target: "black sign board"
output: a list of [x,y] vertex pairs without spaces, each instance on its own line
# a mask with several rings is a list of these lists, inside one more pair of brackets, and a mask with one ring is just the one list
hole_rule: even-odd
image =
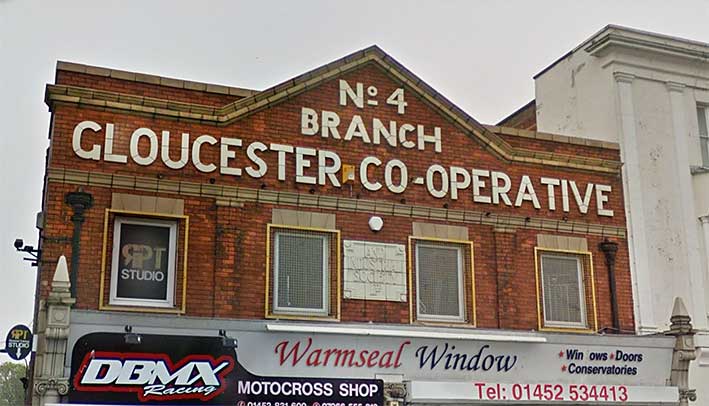
[[248,371],[239,363],[236,350],[224,346],[221,337],[167,336],[141,334],[141,344],[136,345],[126,344],[124,334],[106,333],[94,333],[81,337],[75,345],[72,357],[70,403],[114,404],[198,404],[244,406],[319,406],[323,404],[338,403],[347,405],[356,404],[363,406],[383,406],[383,385],[382,380],[299,377],[275,377],[257,376]]
[[168,266],[170,256],[174,255],[173,249],[170,245],[170,226],[163,226],[123,222],[120,228],[118,260],[117,290],[116,294],[117,298],[167,300],[168,280],[170,276]]
[[27,357],[32,350],[32,342],[33,336],[31,331],[26,325],[15,325],[8,333],[5,344],[5,349],[9,357],[15,360],[21,360]]

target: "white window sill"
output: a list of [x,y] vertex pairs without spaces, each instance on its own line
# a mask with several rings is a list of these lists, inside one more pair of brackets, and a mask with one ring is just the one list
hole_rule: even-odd
[[693,175],[701,174],[705,173],[709,173],[709,167],[707,166],[697,166],[691,165],[690,168],[690,173]]

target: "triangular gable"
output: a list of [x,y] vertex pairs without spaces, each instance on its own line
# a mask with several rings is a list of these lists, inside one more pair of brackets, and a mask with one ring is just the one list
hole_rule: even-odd
[[123,110],[131,110],[139,113],[155,115],[164,115],[179,119],[192,120],[223,126],[261,110],[274,106],[332,79],[370,63],[375,63],[394,80],[411,89],[427,104],[498,158],[506,161],[538,164],[610,173],[617,173],[621,167],[619,162],[516,148],[473,118],[381,49],[375,45],[356,52],[247,97],[217,108],[187,103],[183,103],[130,95],[121,95],[70,86],[47,85],[46,101],[51,107],[55,103],[68,103]]
[[331,79],[358,68],[368,63],[376,63],[390,76],[396,81],[408,87],[413,90],[432,107],[455,123],[459,127],[473,135],[476,140],[501,157],[509,159],[511,147],[500,137],[492,132],[429,85],[377,46],[373,45],[274,86],[249,97],[239,100],[224,107],[226,115],[219,121],[230,122],[244,114],[248,114],[286,100]]

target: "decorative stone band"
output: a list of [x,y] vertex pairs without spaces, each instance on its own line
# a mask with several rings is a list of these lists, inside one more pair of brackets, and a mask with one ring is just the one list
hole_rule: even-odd
[[568,221],[516,215],[498,214],[481,211],[458,210],[401,204],[379,200],[369,200],[259,189],[181,181],[174,181],[161,179],[54,168],[47,170],[48,181],[69,184],[112,188],[214,198],[224,202],[232,202],[236,205],[245,202],[253,202],[295,207],[305,207],[406,217],[418,219],[439,220],[459,223],[488,225],[496,227],[533,229],[538,230],[626,238],[626,230],[620,227],[577,221]]
[[501,137],[478,122],[380,49],[374,46],[347,56],[271,88],[217,108],[206,106],[71,86],[47,85],[45,101],[53,112],[57,103],[83,106],[102,110],[119,111],[151,117],[157,116],[179,120],[184,120],[223,126],[253,113],[285,101],[326,81],[333,79],[368,63],[376,63],[396,80],[412,89],[424,102],[444,115],[454,125],[473,138],[493,154],[509,162],[530,163],[608,173],[620,173],[621,161],[592,158],[576,155],[569,155],[515,148]]

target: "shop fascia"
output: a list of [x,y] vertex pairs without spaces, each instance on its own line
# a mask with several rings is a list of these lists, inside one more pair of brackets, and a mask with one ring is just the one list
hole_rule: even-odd
[[[672,360],[673,337],[596,336],[462,329],[417,329],[349,324],[329,326],[280,322],[257,322],[223,321],[227,335],[238,339],[238,348],[234,349],[240,367],[233,370],[246,371],[261,378],[254,380],[240,377],[232,388],[233,396],[260,395],[276,396],[293,389],[279,377],[326,380],[346,377],[350,379],[380,379],[405,385],[411,403],[440,403],[451,400],[479,403],[508,402],[674,404],[678,396],[677,386],[667,386],[666,379]],[[119,324],[133,323],[135,332],[142,335],[144,345],[155,343],[153,349],[179,366],[186,354],[163,343],[220,340],[201,327],[209,322],[150,319],[151,327],[145,325],[147,315],[120,315],[109,326],[92,314],[77,314],[80,324],[72,330],[71,347],[81,352],[73,356],[72,375],[78,389],[87,382],[94,386],[90,390],[125,391],[127,386],[144,395],[161,383],[159,376],[176,377],[181,370],[167,368],[157,360],[142,363],[160,373],[146,375],[144,380],[121,380],[120,376],[133,377],[138,359],[144,360],[148,346],[125,347]],[[231,353],[217,345],[218,352],[210,353],[212,370],[201,371],[209,377],[232,379],[218,358]],[[102,367],[111,373],[98,376],[94,372]],[[120,355],[103,353],[126,347]],[[220,385],[214,384],[215,392],[222,389]],[[195,397],[206,394],[195,390]],[[102,324],[84,323],[93,320]]]
[[[343,186],[338,174],[343,168],[343,162],[338,153],[332,150],[253,140],[247,146],[240,137],[215,137],[206,133],[191,140],[189,132],[181,132],[179,160],[169,154],[176,137],[168,131],[141,127],[131,132],[128,151],[114,151],[116,123],[105,123],[103,144],[93,143],[86,149],[91,134],[104,130],[101,124],[89,120],[78,123],[74,128],[72,140],[73,150],[79,158],[127,165],[129,159],[139,166],[163,165],[172,170],[181,170],[191,163],[198,171],[236,177],[248,176],[254,179],[264,178],[271,169],[264,158],[265,154],[277,154],[277,180],[282,181],[292,178],[299,184]],[[432,197],[456,200],[465,192],[469,192],[471,199],[476,203],[517,207],[530,204],[536,209],[560,210],[567,213],[574,209],[586,215],[595,197],[597,215],[611,217],[615,212],[605,207],[613,188],[609,185],[589,182],[584,185],[574,180],[548,176],[535,177],[524,175],[514,179],[505,172],[481,168],[468,168],[431,163],[424,174],[410,173],[407,163],[399,159],[391,159],[385,162],[376,156],[365,156],[358,164],[359,180],[365,189],[375,192],[385,189],[394,194],[404,193],[408,188],[422,186]],[[366,124],[359,114],[344,117],[333,111],[312,109],[303,105],[301,109],[300,135],[309,138],[317,137],[338,142],[356,142],[374,146],[381,145],[424,152],[432,150],[434,154],[443,154],[444,135],[440,127],[428,128],[424,125],[381,120],[376,117]],[[363,84],[359,83],[353,88],[345,80],[340,80],[340,107],[352,103],[359,108],[364,108]],[[397,106],[399,114],[405,114],[402,109],[404,89],[397,89],[386,101]],[[219,149],[219,162],[209,162],[203,158],[203,151],[209,148]],[[138,147],[143,144],[148,145],[147,152]],[[536,191],[546,190],[546,198]]]

